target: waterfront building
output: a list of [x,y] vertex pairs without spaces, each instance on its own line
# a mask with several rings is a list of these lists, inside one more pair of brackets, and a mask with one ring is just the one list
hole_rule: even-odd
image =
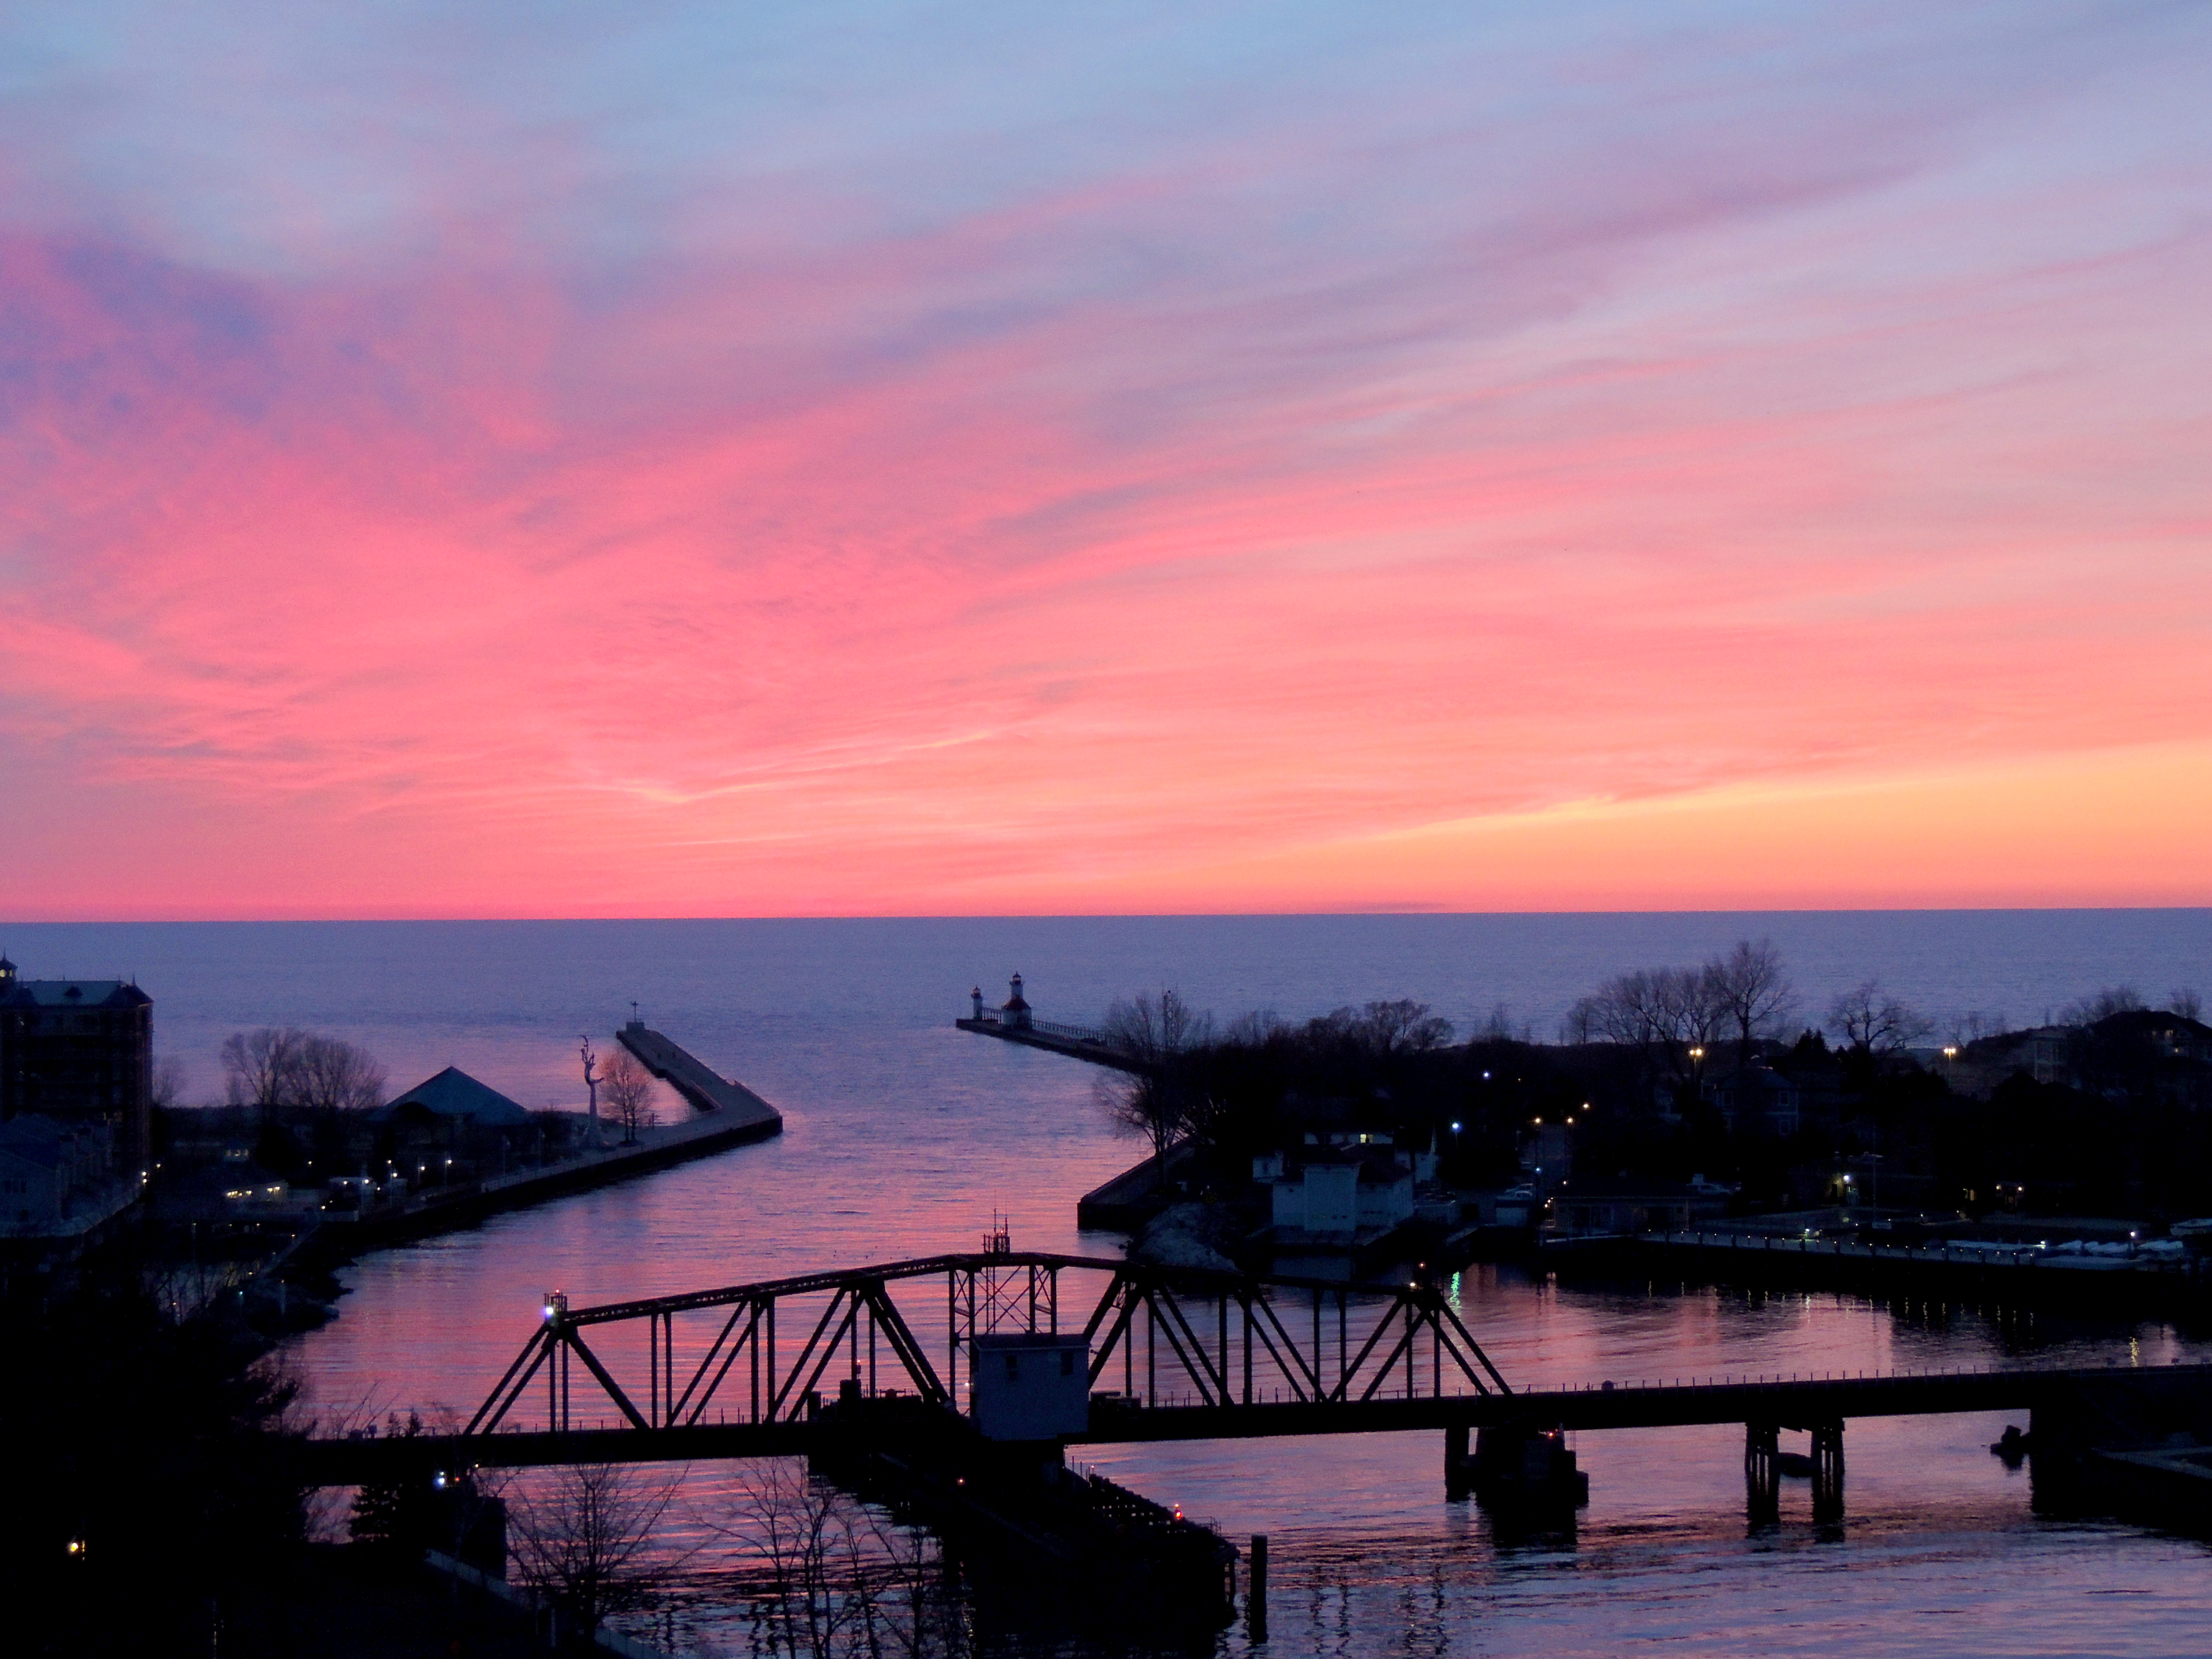
[[544,1127],[540,1117],[457,1067],[450,1066],[399,1094],[368,1116],[377,1133],[373,1151],[382,1160],[417,1166],[417,1173],[442,1179],[456,1175],[456,1163],[471,1170],[498,1161]]
[[1286,1153],[1268,1154],[1255,1159],[1255,1179],[1269,1188],[1271,1223],[1280,1233],[1346,1243],[1380,1236],[1411,1218],[1414,1212],[1415,1172],[1409,1159],[1383,1150],[1354,1146],[1340,1148],[1311,1148],[1291,1168]]
[[1726,1191],[1705,1182],[1694,1185],[1630,1175],[1616,1176],[1582,1176],[1572,1179],[1545,1203],[1544,1231],[1556,1236],[1574,1237],[1633,1235],[1649,1231],[1689,1229],[1695,1222],[1725,1215],[1728,1204]]
[[152,1077],[152,999],[134,984],[118,980],[22,980],[15,963],[0,954],[0,1123],[29,1115],[43,1115],[76,1131],[98,1126],[113,1170],[136,1176],[149,1160]]
[[1801,1126],[1801,1093],[1796,1083],[1757,1059],[1710,1083],[1705,1092],[1730,1129],[1780,1136],[1796,1133]]
[[527,1128],[536,1122],[526,1108],[457,1067],[450,1066],[396,1096],[376,1114],[380,1121],[428,1127],[435,1122],[482,1128]]
[[1023,977],[1017,972],[1012,975],[1010,982],[1010,996],[1000,1011],[1001,1024],[1012,1029],[1030,1029],[1033,1024],[1032,1009],[1023,995]]

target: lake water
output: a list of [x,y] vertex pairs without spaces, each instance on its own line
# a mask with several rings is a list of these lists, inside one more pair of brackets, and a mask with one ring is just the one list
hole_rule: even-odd
[[[400,1086],[455,1063],[530,1106],[578,1105],[577,1034],[606,1045],[635,998],[649,1022],[777,1103],[788,1125],[781,1139],[359,1262],[337,1322],[296,1344],[295,1360],[326,1411],[446,1403],[467,1413],[528,1334],[546,1288],[587,1303],[972,1247],[994,1211],[1007,1214],[1017,1248],[1113,1255],[1119,1241],[1076,1233],[1074,1199],[1138,1155],[1104,1131],[1085,1066],[952,1030],[975,982],[997,1000],[1015,969],[1043,1018],[1091,1020],[1115,994],[1170,984],[1223,1017],[1263,1006],[1295,1018],[1373,997],[1413,995],[1467,1026],[1502,1004],[1543,1037],[1576,996],[1620,969],[1696,958],[1749,935],[1775,939],[1811,1011],[1869,975],[1942,1020],[1977,1010],[2027,1022],[2108,983],[2212,988],[2212,912],[2168,911],[743,922],[10,926],[0,943],[30,975],[134,974],[156,1000],[157,1048],[187,1063],[197,1096],[218,1092],[216,1048],[232,1029],[285,1022],[328,1030],[372,1047]],[[1786,1487],[1783,1526],[1753,1536],[1744,1525],[1740,1429],[1583,1436],[1593,1500],[1571,1544],[1498,1540],[1479,1510],[1443,1498],[1438,1436],[1085,1449],[1082,1461],[1227,1531],[1273,1538],[1273,1653],[1373,1654],[2204,1653],[2212,1644],[2212,1558],[2201,1545],[2126,1528],[2045,1522],[2030,1513],[2026,1482],[1985,1451],[2002,1418],[1855,1422],[1848,1435],[1847,1520],[1816,1530],[1802,1483]],[[2112,1359],[2147,1364],[2206,1352],[2196,1335],[2154,1326],[1903,1318],[1848,1298],[1615,1295],[1562,1291],[1477,1269],[1459,1284],[1461,1314],[1516,1384],[1715,1374]],[[702,1565],[672,1631],[698,1652],[744,1651],[744,1623],[717,1606],[715,1574]],[[696,1506],[726,1502],[727,1470],[694,1480]]]

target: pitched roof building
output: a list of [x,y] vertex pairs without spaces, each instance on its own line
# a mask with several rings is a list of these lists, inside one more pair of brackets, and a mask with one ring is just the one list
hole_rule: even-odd
[[465,1120],[478,1127],[528,1127],[536,1121],[526,1109],[456,1067],[451,1066],[397,1096],[376,1115],[383,1120],[428,1117],[453,1121]]

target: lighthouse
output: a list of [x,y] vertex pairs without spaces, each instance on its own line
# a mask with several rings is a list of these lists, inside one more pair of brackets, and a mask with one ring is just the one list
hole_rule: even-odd
[[1023,995],[1023,978],[1017,971],[1010,977],[1010,999],[1001,1006],[1000,1016],[1002,1024],[1013,1029],[1030,1029],[1032,1024],[1031,1009]]

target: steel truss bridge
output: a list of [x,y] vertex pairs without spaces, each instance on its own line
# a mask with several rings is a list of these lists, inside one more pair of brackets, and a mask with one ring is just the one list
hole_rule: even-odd
[[[329,1486],[459,1467],[694,1461],[805,1454],[850,1431],[856,1405],[880,1437],[973,1437],[960,1408],[980,1338],[1000,1333],[1081,1334],[1089,1356],[1090,1425],[1070,1444],[1443,1430],[1448,1482],[1474,1428],[1599,1430],[1743,1423],[1747,1476],[1771,1493],[1777,1427],[1809,1431],[1839,1504],[1842,1425],[1848,1417],[2051,1408],[2062,1415],[2150,1384],[2166,1396],[2212,1397],[2212,1367],[2017,1369],[1942,1372],[1677,1379],[1628,1386],[1511,1389],[1438,1287],[1354,1284],[1010,1250],[999,1235],[985,1249],[584,1308],[550,1293],[527,1340],[459,1435],[310,1440],[303,1449],[308,1479]],[[1096,1294],[1072,1297],[1066,1279],[1097,1285]]]
[[[635,1301],[572,1309],[557,1291],[548,1297],[538,1328],[467,1425],[466,1437],[488,1437],[514,1426],[542,1390],[544,1430],[560,1434],[579,1427],[574,1382],[586,1378],[584,1409],[646,1433],[710,1425],[771,1427],[808,1421],[825,1389],[957,1408],[979,1337],[1000,1333],[1060,1334],[1064,1273],[1103,1275],[1104,1289],[1081,1315],[1092,1390],[1120,1389],[1103,1406],[1216,1411],[1276,1403],[1340,1409],[1377,1401],[1510,1395],[1508,1385],[1437,1288],[1364,1285],[998,1249],[915,1260]],[[942,1280],[942,1331],[921,1328],[921,1305],[936,1311],[936,1281]],[[609,1359],[619,1342],[629,1363]]]

